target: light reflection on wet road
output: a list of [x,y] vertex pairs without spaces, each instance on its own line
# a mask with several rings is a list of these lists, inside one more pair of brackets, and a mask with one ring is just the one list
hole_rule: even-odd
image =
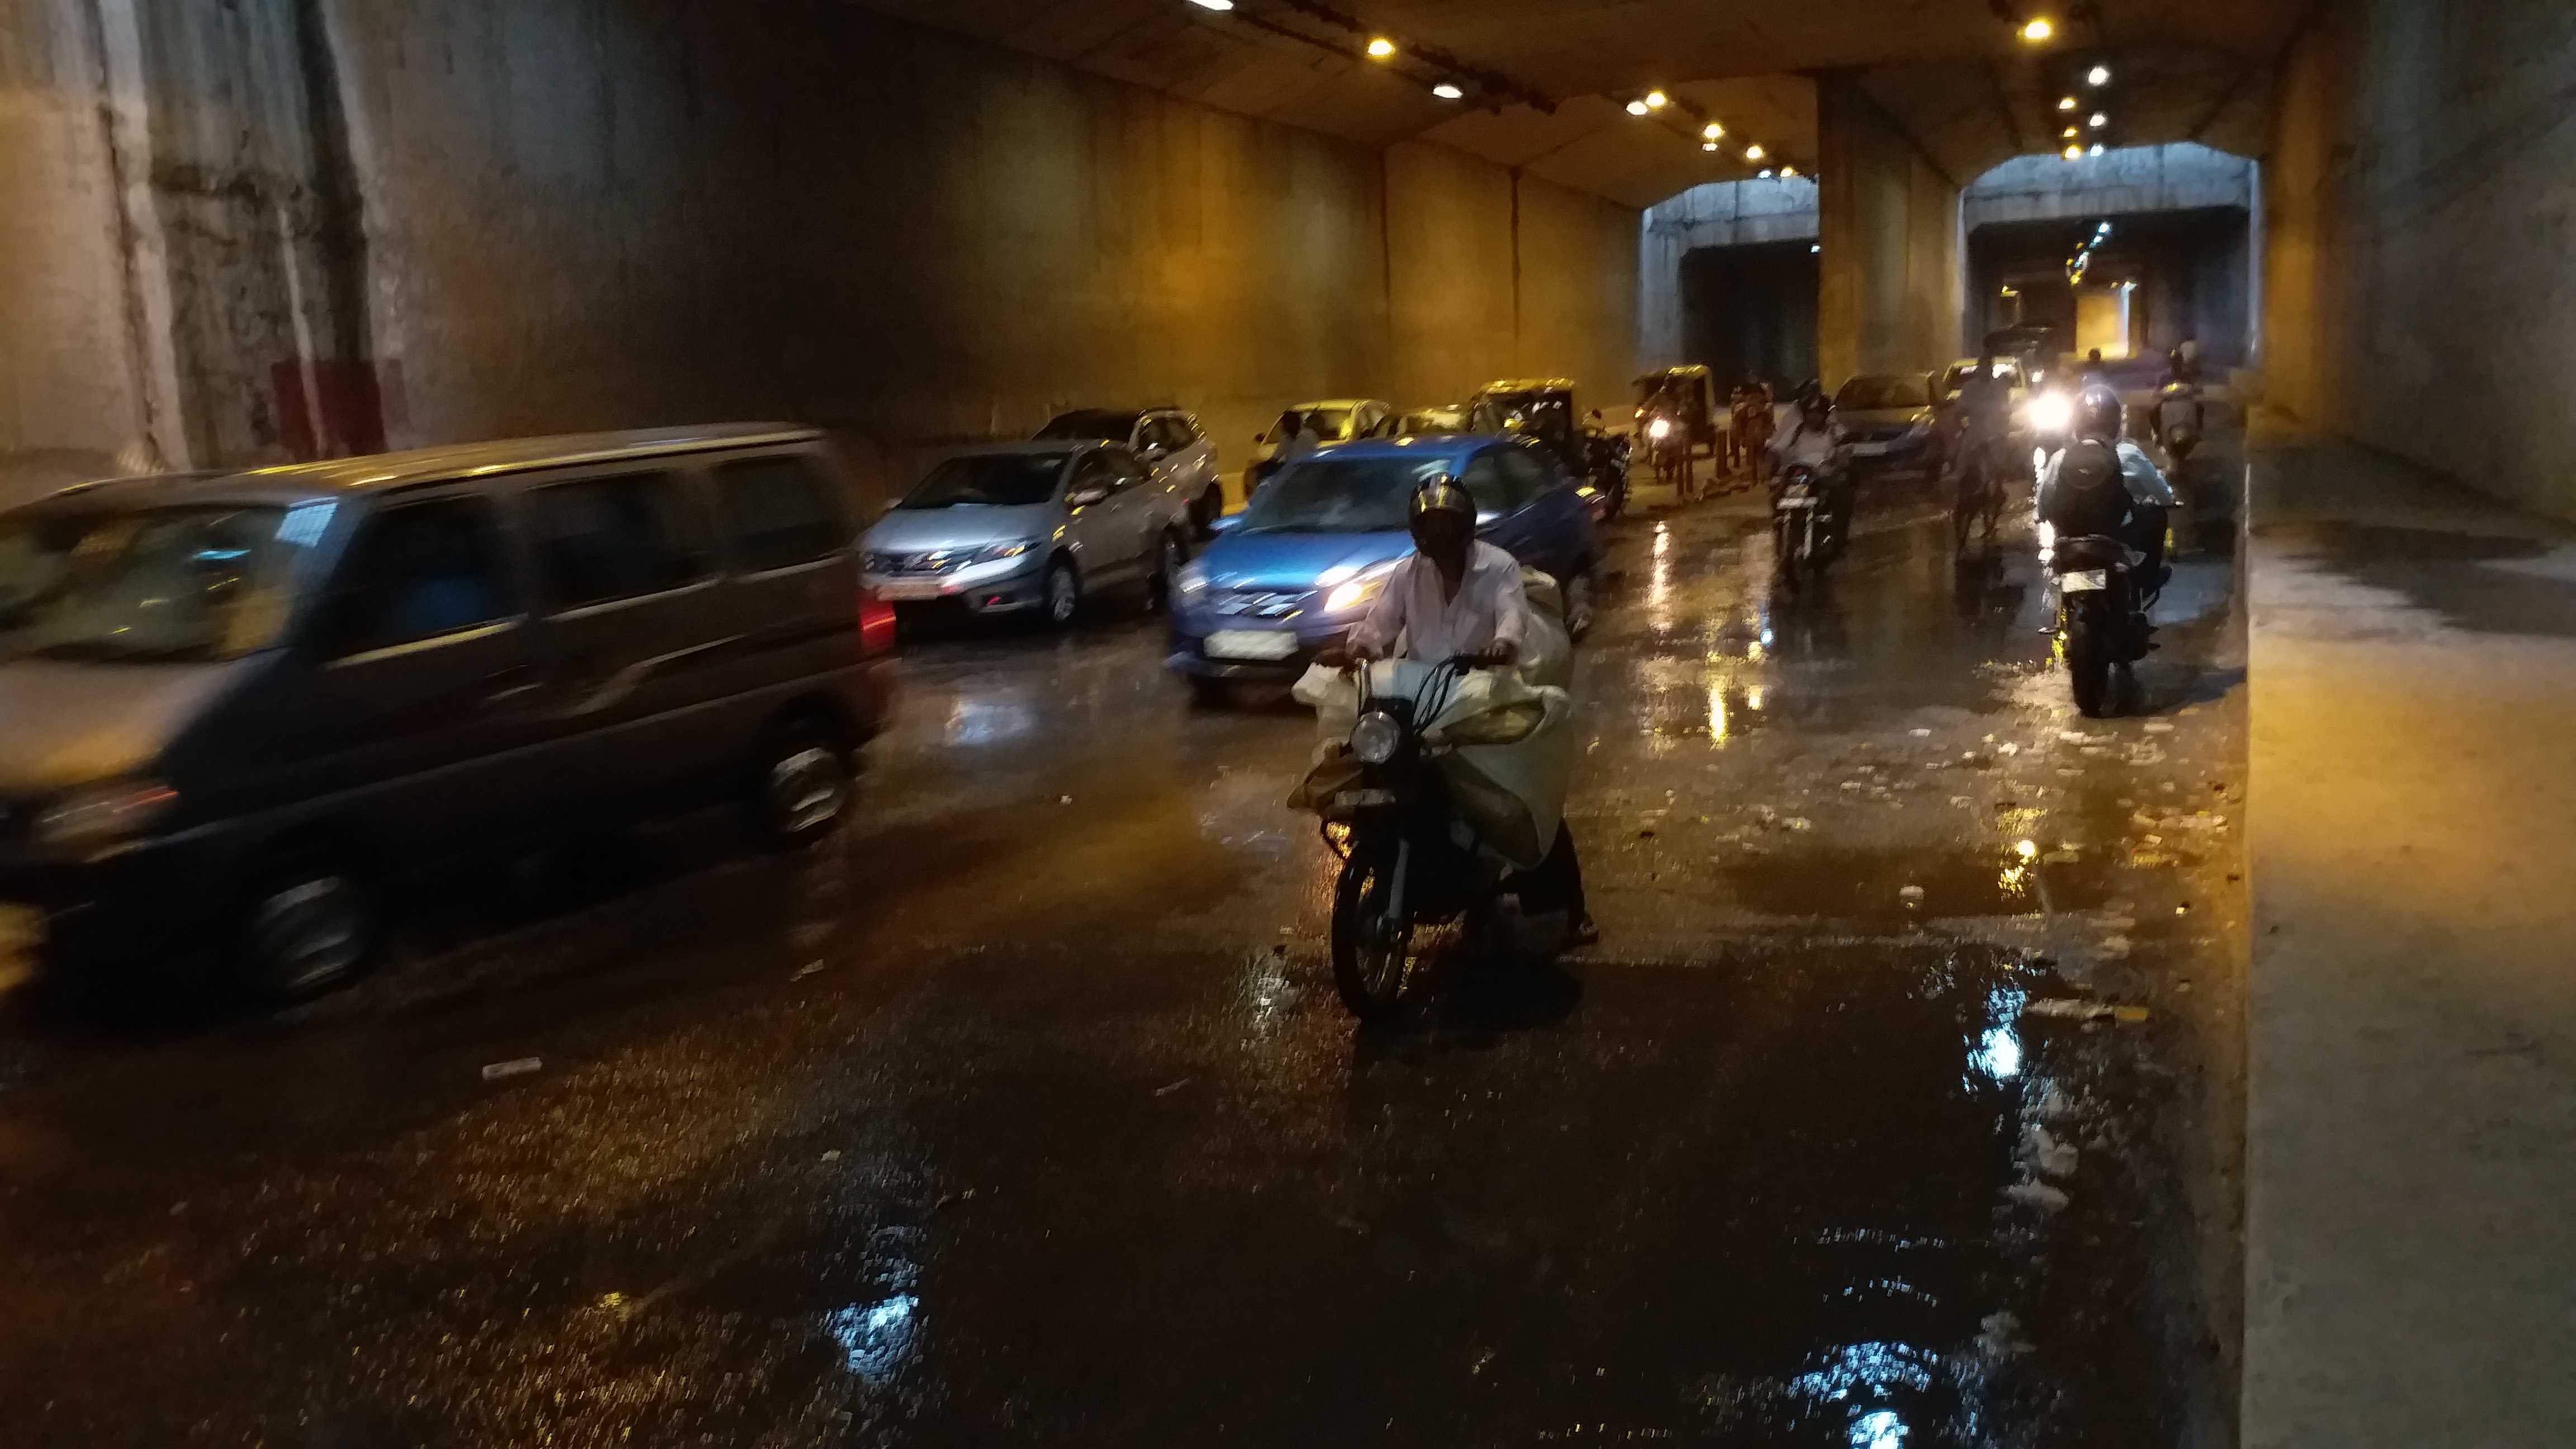
[[[1159,672],[1155,621],[1115,614],[1067,638],[971,635],[912,646],[900,730],[875,749],[863,824],[808,860],[748,859],[702,822],[653,829],[486,908],[424,923],[416,949],[365,988],[277,1022],[99,1023],[13,1001],[0,1028],[0,1237],[13,1265],[0,1378],[11,1443],[181,1442],[906,1444],[1503,1443],[1638,1439],[1865,1446],[2220,1442],[2233,1337],[2242,660],[2228,555],[2186,558],[2133,718],[2087,723],[2067,709],[2026,547],[1954,571],[1938,521],[1890,484],[1828,588],[1775,601],[1760,518],[1744,499],[1620,524],[1601,628],[1581,660],[1588,751],[1572,812],[1605,941],[1558,970],[1470,973],[1412,1029],[1355,1035],[1335,1006],[1320,951],[1330,864],[1307,822],[1279,805],[1312,744],[1307,717],[1269,700],[1204,712]],[[486,1085],[482,1064],[526,1055],[540,1072]]]

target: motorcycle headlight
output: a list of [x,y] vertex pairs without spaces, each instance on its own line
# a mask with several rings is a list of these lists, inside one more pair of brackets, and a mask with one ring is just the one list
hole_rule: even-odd
[[2024,420],[2032,428],[2043,433],[2058,433],[2066,431],[2072,426],[2074,409],[2073,399],[2063,394],[2047,394],[2030,401],[2023,409]]
[[1402,744],[1403,727],[1391,716],[1382,711],[1372,711],[1358,718],[1349,740],[1349,748],[1352,755],[1367,765],[1383,765],[1393,759]]
[[1664,418],[1658,417],[1650,421],[1647,432],[1652,439],[1660,441],[1670,436],[1672,429],[1670,421]]
[[155,780],[123,780],[78,791],[54,803],[38,815],[33,828],[37,840],[46,845],[76,849],[95,849],[122,842],[143,834],[178,806],[177,791]]
[[1011,542],[991,545],[978,550],[972,557],[972,561],[978,563],[999,561],[1022,557],[1039,546],[1036,540],[1020,540]]

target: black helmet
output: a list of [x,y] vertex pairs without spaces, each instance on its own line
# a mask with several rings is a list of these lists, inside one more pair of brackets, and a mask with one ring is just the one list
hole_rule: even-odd
[[1472,524],[1477,516],[1477,508],[1464,488],[1450,479],[1443,477],[1424,483],[1412,493],[1408,506],[1408,522],[1434,512],[1451,512],[1462,516]]
[[2108,385],[2096,383],[2082,389],[2076,400],[2074,430],[2076,436],[2117,441],[2122,436],[2124,413],[2120,398]]

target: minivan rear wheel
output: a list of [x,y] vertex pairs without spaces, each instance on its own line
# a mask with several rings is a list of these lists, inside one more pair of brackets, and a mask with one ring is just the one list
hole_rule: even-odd
[[381,908],[376,891],[355,870],[322,850],[309,850],[283,856],[257,875],[243,896],[232,948],[232,978],[245,994],[274,1006],[310,999],[351,983],[373,962],[382,934]]
[[761,835],[773,848],[792,849],[808,846],[833,832],[847,814],[854,789],[850,754],[816,722],[792,720],[774,731],[760,755],[754,772],[753,811]]

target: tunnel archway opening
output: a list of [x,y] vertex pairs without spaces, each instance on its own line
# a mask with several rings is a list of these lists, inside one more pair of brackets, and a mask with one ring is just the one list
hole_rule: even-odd
[[1709,366],[1722,387],[1744,379],[1764,380],[1783,390],[1817,374],[1820,267],[1815,243],[1803,239],[1699,248],[1684,255],[1679,273],[1683,360]]
[[2252,160],[2191,143],[2119,149],[2071,163],[2054,155],[2016,158],[1988,171],[1962,193],[1965,344],[1971,348],[1997,328],[2048,326],[2067,355],[2100,350],[2107,360],[2157,357],[2186,339],[2199,343],[2206,366],[2223,369],[2252,365],[2259,347],[2261,218],[2259,168]]

